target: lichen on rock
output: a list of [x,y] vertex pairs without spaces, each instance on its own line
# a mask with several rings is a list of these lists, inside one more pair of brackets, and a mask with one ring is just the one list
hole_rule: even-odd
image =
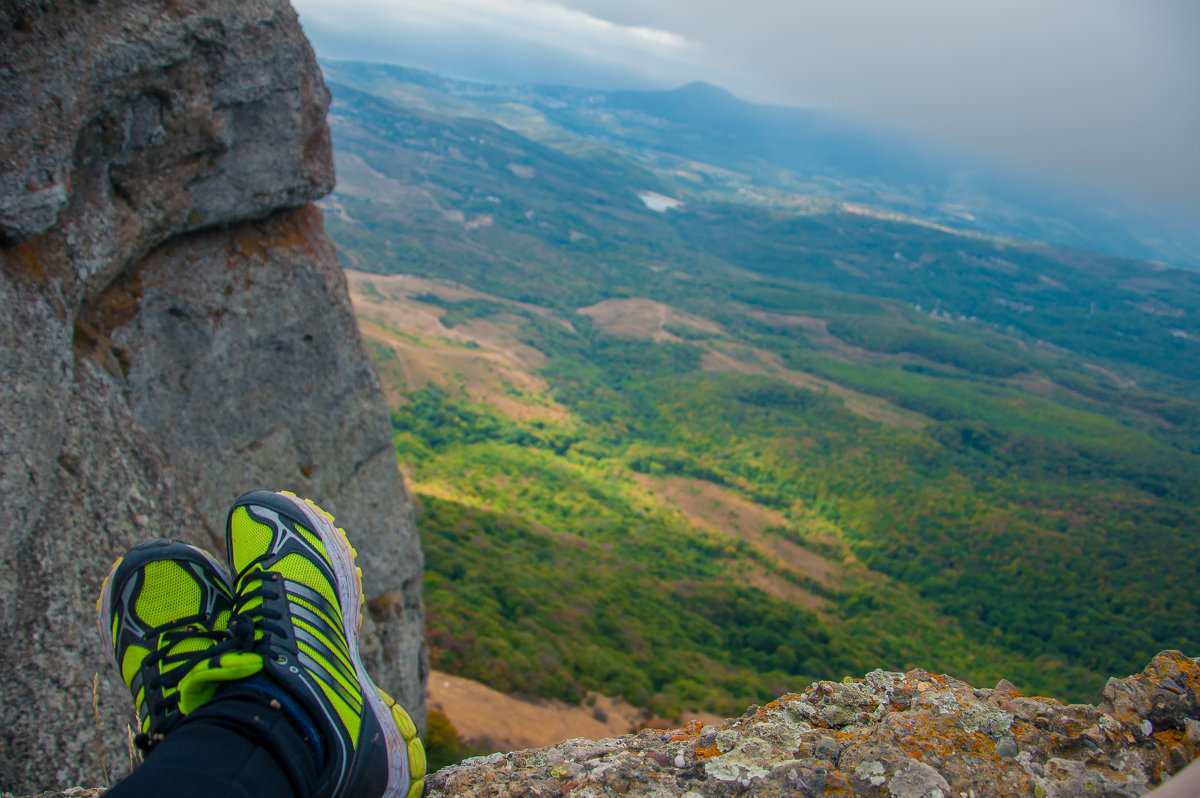
[[[427,796],[654,796],[682,796],[706,798],[845,795],[875,798],[933,798],[1011,796],[1054,798],[1142,795],[1186,766],[1200,751],[1200,662],[1170,650],[1155,657],[1142,674],[1110,681],[1102,705],[1064,705],[1053,699],[1021,696],[1008,685],[982,690],[950,677],[914,670],[904,673],[876,671],[850,683],[820,682],[715,727],[696,722],[672,731],[649,730],[604,741],[572,740],[550,748],[481,757],[441,770],[427,779]],[[1146,734],[1142,725],[1153,716],[1157,731]]]

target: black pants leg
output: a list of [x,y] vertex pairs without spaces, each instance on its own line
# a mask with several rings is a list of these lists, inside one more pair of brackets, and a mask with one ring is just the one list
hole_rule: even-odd
[[239,696],[226,699],[216,698],[189,716],[152,750],[141,765],[106,794],[106,798],[200,798],[311,798],[316,777],[310,749],[281,712],[264,701]]

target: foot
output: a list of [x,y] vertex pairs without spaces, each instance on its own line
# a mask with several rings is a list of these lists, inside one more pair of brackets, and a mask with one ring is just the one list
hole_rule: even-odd
[[243,649],[261,656],[262,672],[299,704],[318,728],[323,766],[315,793],[322,798],[353,796],[417,798],[423,790],[425,754],[411,717],[389,696],[375,687],[359,656],[358,638],[362,606],[361,570],[354,565],[355,552],[331,515],[292,494],[256,491],[239,498],[230,512],[227,527],[227,549],[236,587],[235,616],[229,627],[234,638],[244,638]]
[[[221,638],[228,636],[224,630],[230,618],[233,602],[225,570],[211,555],[195,547],[173,540],[157,540],[137,545],[115,563],[103,583],[97,605],[99,629],[111,661],[133,697],[139,721],[139,733],[134,740],[147,752],[182,720],[178,684]],[[194,700],[200,706],[212,693],[201,691]]]

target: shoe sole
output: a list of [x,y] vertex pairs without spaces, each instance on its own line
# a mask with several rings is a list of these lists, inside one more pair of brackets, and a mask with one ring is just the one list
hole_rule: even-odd
[[[358,639],[365,599],[362,589],[362,571],[355,564],[356,552],[350,543],[343,528],[337,526],[334,517],[311,500],[283,491],[276,494],[287,499],[292,506],[303,515],[305,523],[322,541],[337,579],[338,597],[342,608],[343,626],[352,663],[366,699],[370,704],[384,732],[388,755],[389,778],[384,798],[418,798],[423,791],[425,770],[425,753],[414,723],[408,713],[385,692],[375,685],[362,662],[359,652]],[[388,717],[394,723],[386,723]]]
[[[164,547],[161,541],[150,541],[136,546],[115,561],[102,583],[100,594],[96,601],[97,621],[100,634],[110,663],[119,675],[122,669],[116,658],[115,643],[112,633],[112,619],[110,615],[106,620],[111,601],[114,579],[119,568],[125,561],[138,556],[154,547]],[[204,550],[180,541],[168,540],[167,542],[187,548],[204,559],[216,573],[223,574],[225,566]]]

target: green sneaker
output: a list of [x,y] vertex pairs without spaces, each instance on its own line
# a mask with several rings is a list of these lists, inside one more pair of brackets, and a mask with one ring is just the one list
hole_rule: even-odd
[[[177,541],[162,539],[137,545],[115,563],[103,583],[97,605],[99,630],[113,665],[133,697],[139,720],[139,732],[134,739],[147,752],[182,720],[178,684],[219,640],[224,639],[234,603],[224,568],[208,552]],[[192,703],[197,707],[211,697],[212,689],[198,691]]]
[[361,570],[354,565],[355,551],[330,514],[292,494],[256,490],[237,499],[229,514],[226,534],[231,574],[236,574],[235,616],[229,627],[233,637],[244,641],[240,648],[261,657],[262,672],[297,701],[319,728],[324,763],[315,793],[321,798],[360,797],[417,798],[424,789],[425,753],[411,717],[389,696],[375,687],[359,656],[358,639],[362,605]]

